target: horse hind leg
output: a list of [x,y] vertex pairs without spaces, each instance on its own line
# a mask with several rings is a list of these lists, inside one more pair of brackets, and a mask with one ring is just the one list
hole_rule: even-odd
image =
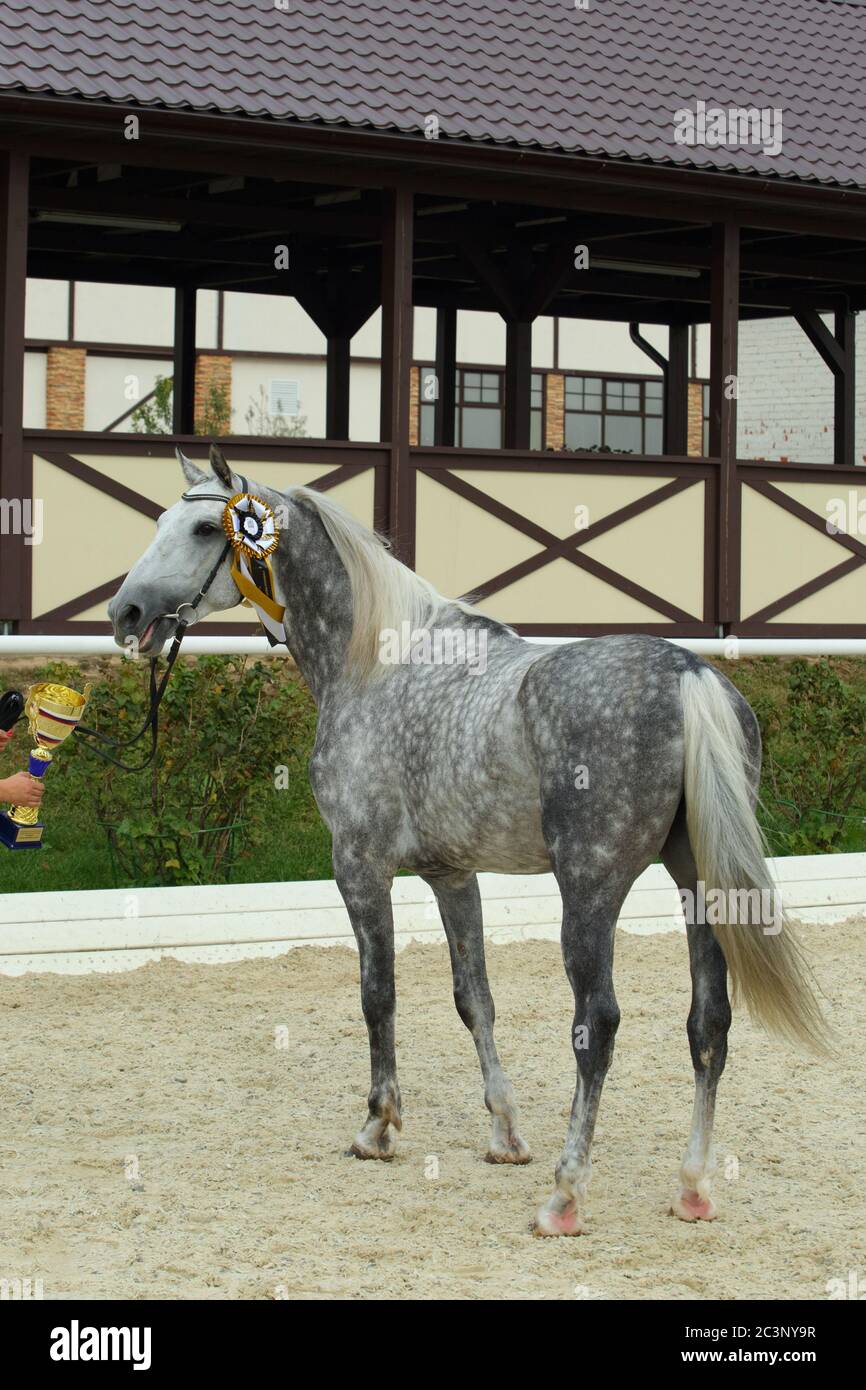
[[530,1151],[518,1132],[516,1103],[511,1085],[503,1071],[494,1039],[495,1009],[486,971],[482,910],[477,878],[474,874],[469,878],[452,879],[431,875],[425,879],[436,896],[450,950],[455,1005],[462,1021],[472,1036],[482,1070],[485,1104],[492,1117],[492,1135],[486,1158],[491,1163],[525,1164],[531,1160]]
[[620,1015],[614,991],[612,972],[615,929],[618,914],[626,889],[608,883],[587,893],[560,880],[564,906],[562,937],[563,960],[575,999],[572,1041],[578,1074],[565,1144],[555,1172],[556,1186],[551,1198],[538,1210],[534,1232],[544,1236],[583,1234],[584,1229],[586,1193],[591,1173],[591,1148],[602,1089],[612,1058]]
[[[716,1168],[713,1146],[713,1129],[717,1088],[725,1065],[731,1014],[727,988],[727,969],[724,955],[709,924],[687,921],[692,913],[686,913],[692,987],[692,998],[687,1028],[695,1076],[695,1095],[691,1129],[680,1172],[680,1189],[671,1206],[672,1213],[684,1221],[711,1220],[717,1215],[711,1194],[712,1179]],[[697,902],[697,870],[688,837],[682,805],[661,854],[663,862],[682,893],[689,892],[692,904]]]

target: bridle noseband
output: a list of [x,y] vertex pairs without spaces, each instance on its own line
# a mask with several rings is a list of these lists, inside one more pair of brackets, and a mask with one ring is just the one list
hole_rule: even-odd
[[[125,740],[113,740],[95,730],[79,724],[75,729],[76,737],[83,735],[94,742],[84,742],[84,746],[111,764],[125,771],[134,772],[142,771],[151,765],[156,755],[158,742],[158,711],[187,628],[197,621],[199,606],[213,584],[220,569],[232,550],[232,542],[227,539],[218,558],[195,597],[190,601],[179,604],[175,612],[158,614],[153,621],[154,625],[166,618],[174,619],[177,623],[164,674],[158,684],[156,677],[156,655],[150,659],[149,694],[148,710],[144,723],[137,733]],[[116,749],[127,749],[137,744],[149,729],[151,734],[151,750],[145,761],[138,765],[127,764],[112,756],[97,744],[103,744]],[[181,495],[181,500],[190,502],[199,500],[227,502],[233,495],[206,494],[189,491]],[[240,474],[241,491],[247,493],[249,486],[247,480]],[[190,610],[191,617],[183,616],[184,610]]]

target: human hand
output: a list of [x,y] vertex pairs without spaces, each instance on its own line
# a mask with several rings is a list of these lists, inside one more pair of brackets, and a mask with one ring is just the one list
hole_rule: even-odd
[[33,777],[27,772],[20,772],[5,780],[0,782],[0,801],[5,801],[12,804],[31,807],[40,805],[44,792],[44,785],[41,780]]
[[0,752],[14,735],[14,728],[7,731],[0,729]]

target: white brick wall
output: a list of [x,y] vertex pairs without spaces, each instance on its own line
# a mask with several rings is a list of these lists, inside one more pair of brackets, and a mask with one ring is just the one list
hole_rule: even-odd
[[[740,323],[739,356],[738,449],[739,457],[811,463],[833,463],[833,381],[831,373],[794,319],[780,319]],[[856,335],[856,415],[855,462],[866,463],[866,325],[858,315]],[[832,316],[824,315],[825,322],[832,330]]]

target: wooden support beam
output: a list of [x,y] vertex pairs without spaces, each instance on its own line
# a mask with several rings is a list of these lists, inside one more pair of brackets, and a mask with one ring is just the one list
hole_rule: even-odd
[[351,338],[346,334],[327,336],[326,377],[326,437],[330,440],[349,440],[350,399]]
[[436,351],[435,366],[437,382],[437,395],[434,412],[434,442],[436,446],[452,447],[455,440],[456,376],[457,310],[453,307],[439,307],[436,312]]
[[390,445],[389,529],[395,554],[406,564],[414,564],[415,510],[415,481],[409,453],[410,409],[410,382],[413,340],[412,271],[413,245],[413,195],[405,188],[384,194],[381,296],[382,308],[382,343],[380,439]]
[[663,453],[684,457],[688,452],[688,431],[689,329],[687,324],[671,324],[669,331],[669,347],[667,368],[665,373]]
[[190,435],[194,433],[195,398],[196,332],[196,289],[189,287],[176,287],[175,294],[173,364],[173,430],[175,434]]
[[29,159],[24,154],[0,152],[0,499],[5,504],[0,512],[0,621],[29,619],[29,579],[31,551],[26,545],[25,524],[32,529],[33,517],[26,514],[26,506],[33,506],[31,470],[23,446],[23,390],[27,256]]
[[834,463],[841,466],[855,466],[855,315],[850,308],[837,310],[835,317],[835,335],[843,356],[843,367],[841,372],[836,373],[834,383]]
[[736,464],[738,379],[739,262],[740,234],[736,224],[722,223],[713,226],[713,250],[711,316],[711,361],[709,443],[710,455],[720,459],[717,544],[718,551],[717,622],[725,629],[738,620],[739,614],[739,503]]
[[508,320],[506,327],[505,407],[504,418],[504,447],[515,449],[530,449],[531,402],[531,356],[532,324],[530,320]]
[[853,466],[855,443],[855,315],[848,305],[836,309],[834,317],[834,333],[827,327],[815,309],[801,309],[793,316],[834,376],[834,465]]

